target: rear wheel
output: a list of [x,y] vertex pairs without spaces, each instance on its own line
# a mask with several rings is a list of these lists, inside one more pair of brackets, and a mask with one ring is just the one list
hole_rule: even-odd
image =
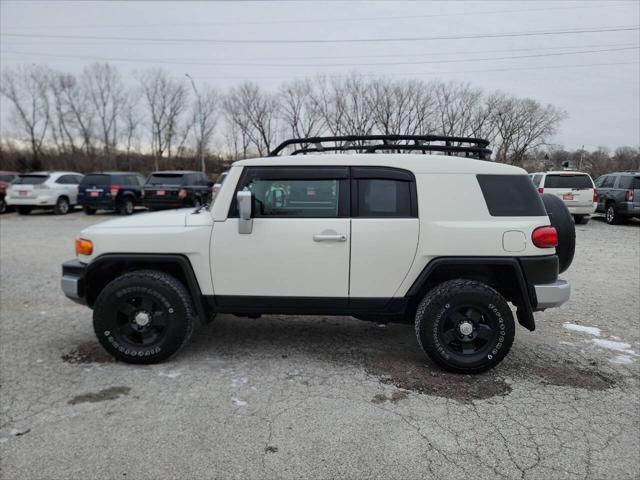
[[128,363],[145,364],[157,363],[176,353],[190,338],[194,325],[193,307],[188,292],[182,283],[172,276],[161,272],[149,270],[141,270],[125,274],[109,283],[102,291],[96,300],[93,317],[94,330],[102,346],[115,358]]
[[69,200],[65,197],[59,197],[54,208],[54,211],[56,215],[66,215],[70,210],[70,205]]
[[123,215],[129,215],[133,214],[134,210],[134,206],[133,199],[130,197],[125,197],[122,201],[120,207],[120,213]]
[[17,206],[16,209],[19,215],[29,215],[32,209],[32,207],[24,206]]
[[433,289],[424,297],[417,310],[415,321],[416,334],[421,348],[432,360],[446,370],[458,373],[478,373],[493,368],[507,355],[513,342],[515,331],[515,325],[512,313],[506,301],[496,290],[480,282],[462,279],[457,279],[444,282]]
[[7,207],[5,199],[3,198],[4,199],[0,199],[0,214],[2,214],[6,212],[7,211]]
[[607,205],[605,212],[605,218],[607,223],[611,225],[615,225],[621,223],[621,217],[617,212],[616,207],[614,203],[611,203]]
[[89,207],[84,205],[83,210],[86,215],[93,215],[96,213],[96,209],[94,208]]

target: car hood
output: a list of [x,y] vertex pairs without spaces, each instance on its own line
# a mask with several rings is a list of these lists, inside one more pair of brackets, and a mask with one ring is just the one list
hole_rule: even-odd
[[193,212],[195,208],[186,208],[182,209],[177,209],[146,213],[137,214],[110,220],[89,227],[87,230],[101,229],[106,228],[134,228],[157,227],[185,227],[187,224],[187,215]]

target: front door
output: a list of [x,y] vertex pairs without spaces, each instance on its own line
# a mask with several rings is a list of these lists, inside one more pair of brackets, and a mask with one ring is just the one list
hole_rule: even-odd
[[223,222],[216,222],[213,228],[211,266],[215,295],[224,301],[226,297],[291,297],[348,298],[349,292],[350,228],[348,167],[245,167],[235,191],[251,191],[254,197],[253,224],[251,233],[239,233],[237,207],[234,195],[228,218]]

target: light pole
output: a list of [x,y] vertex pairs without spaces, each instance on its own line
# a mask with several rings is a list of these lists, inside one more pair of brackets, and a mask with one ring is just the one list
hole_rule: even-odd
[[200,130],[199,148],[200,152],[201,162],[201,169],[203,173],[206,173],[205,155],[203,142],[204,128],[204,123],[202,105],[202,100],[197,89],[194,81],[190,74],[186,73],[185,75],[190,81],[195,94],[198,104],[198,118]]

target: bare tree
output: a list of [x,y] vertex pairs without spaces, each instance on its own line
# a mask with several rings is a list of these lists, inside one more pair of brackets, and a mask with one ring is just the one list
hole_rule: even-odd
[[279,94],[280,116],[290,135],[297,138],[307,138],[320,135],[325,127],[325,122],[316,102],[313,100],[313,84],[309,79],[293,81],[282,85]]
[[124,104],[125,97],[124,88],[119,72],[115,67],[105,63],[95,63],[85,68],[82,75],[85,88],[100,125],[102,143],[106,160],[110,161],[117,144],[117,122]]
[[236,125],[241,132],[257,150],[258,155],[262,156],[268,154],[274,142],[277,129],[277,117],[278,105],[276,96],[261,90],[258,85],[248,82],[232,88],[225,99],[223,106],[228,119]]
[[34,169],[40,168],[39,158],[42,151],[43,144],[49,125],[49,104],[46,92],[48,74],[45,68],[37,66],[30,66],[4,70],[2,77],[2,83],[0,87],[0,91],[11,103],[13,107],[12,114],[15,120],[15,124],[19,125],[27,137],[32,157],[32,165]]
[[143,90],[147,105],[149,115],[151,135],[151,143],[154,159],[154,169],[159,170],[159,162],[165,152],[171,157],[171,146],[178,127],[179,117],[185,107],[187,92],[183,83],[171,78],[163,69],[153,68],[143,72],[138,78]]

